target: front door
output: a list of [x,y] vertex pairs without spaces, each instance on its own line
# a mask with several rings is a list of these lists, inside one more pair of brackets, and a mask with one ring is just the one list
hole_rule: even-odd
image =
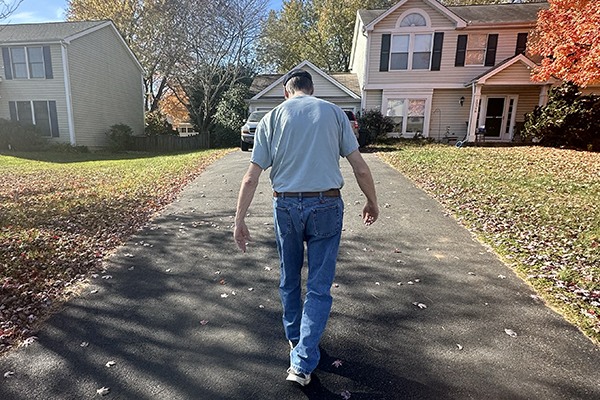
[[500,138],[502,130],[504,118],[505,101],[506,99],[504,97],[494,98],[491,97],[487,99],[487,107],[485,121],[485,136],[492,138]]

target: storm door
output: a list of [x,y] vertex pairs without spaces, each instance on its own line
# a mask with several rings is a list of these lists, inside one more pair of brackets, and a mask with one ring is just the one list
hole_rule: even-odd
[[485,136],[492,138],[500,138],[501,134],[503,131],[504,114],[505,104],[506,98],[502,97],[495,98],[489,97],[487,100],[487,105],[485,121]]

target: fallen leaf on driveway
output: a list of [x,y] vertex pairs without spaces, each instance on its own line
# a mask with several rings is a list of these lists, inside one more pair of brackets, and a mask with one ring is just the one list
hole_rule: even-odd
[[33,336],[28,338],[22,344],[26,347],[34,343],[37,338],[38,337]]
[[81,347],[83,347],[84,348],[89,346],[89,342],[85,342],[85,341],[81,343],[80,346]]
[[97,389],[97,394],[102,395],[100,396],[104,396],[106,395],[110,392],[110,388],[106,387],[101,387],[103,388]]
[[424,309],[428,307],[425,304],[417,302],[413,302],[412,304],[419,307],[420,309]]
[[4,373],[4,378],[8,378],[11,377],[16,373],[13,371],[6,371],[8,372]]
[[108,361],[105,365],[108,369],[109,368],[113,366],[116,365],[116,362],[111,360],[112,361]]
[[342,361],[338,359],[336,360],[332,363],[332,366],[336,366],[334,367],[338,368],[342,365]]
[[228,294],[224,293],[222,295],[221,293],[221,298],[227,298],[228,296]]
[[205,325],[210,321],[206,320],[201,320],[200,323],[201,325]]
[[458,348],[458,350],[462,350],[463,348],[463,346],[459,344],[456,344]]
[[341,393],[341,397],[345,400],[346,400],[350,399],[351,395],[352,394],[348,391],[345,391]]
[[514,338],[516,338],[517,337],[517,333],[514,331],[510,329],[505,329],[505,333]]

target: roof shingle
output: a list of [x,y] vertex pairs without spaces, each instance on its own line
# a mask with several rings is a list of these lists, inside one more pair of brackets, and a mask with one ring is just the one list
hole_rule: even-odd
[[27,24],[13,24],[5,25],[0,28],[0,43],[39,42],[46,42],[63,40],[71,36],[102,24],[106,23],[108,20],[102,21],[82,21],[62,22]]

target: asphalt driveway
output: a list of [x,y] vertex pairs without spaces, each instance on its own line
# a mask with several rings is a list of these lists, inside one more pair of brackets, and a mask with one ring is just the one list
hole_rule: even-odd
[[264,175],[246,220],[254,239],[245,255],[238,251],[232,239],[232,225],[239,185],[251,155],[237,150],[214,163],[183,192],[179,199],[106,262],[105,267],[82,292],[48,320],[35,342],[0,359],[0,400],[99,399],[98,388],[110,388],[107,399],[343,399],[563,399],[600,399],[600,349],[536,297],[532,289],[479,243],[432,199],[373,155],[364,155],[375,177],[381,211],[380,219],[371,227],[362,226],[360,215],[363,199],[346,160],[341,160],[346,185],[342,192],[346,208],[331,318],[322,341],[324,356],[311,384],[303,390],[285,381],[289,350],[281,327],[277,254],[274,241],[268,173]]

